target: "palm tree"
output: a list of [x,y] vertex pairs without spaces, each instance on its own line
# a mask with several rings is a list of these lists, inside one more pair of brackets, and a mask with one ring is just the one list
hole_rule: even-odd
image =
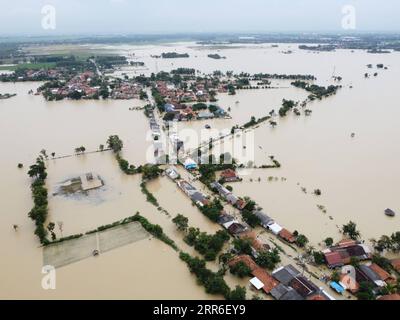
[[356,223],[355,223],[351,221],[350,222],[342,227],[342,233],[349,236],[352,240],[357,240],[360,236],[360,232],[355,228],[357,228]]

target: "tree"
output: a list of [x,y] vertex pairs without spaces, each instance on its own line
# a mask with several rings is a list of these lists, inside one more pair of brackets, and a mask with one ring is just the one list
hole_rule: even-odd
[[23,164],[21,163],[19,163],[18,165],[18,169],[19,167],[20,169],[23,168]]
[[229,294],[230,290],[223,277],[217,274],[212,274],[207,280],[205,284],[205,289],[207,293],[212,294],[221,294],[225,296],[226,298]]
[[319,265],[321,265],[325,263],[325,259],[324,254],[320,251],[314,251],[313,254],[314,262]]
[[322,193],[320,189],[315,189],[314,192],[315,195],[320,196]]
[[246,290],[245,288],[240,286],[236,286],[235,289],[230,292],[228,298],[227,296],[227,300],[246,300]]
[[236,275],[241,278],[243,278],[251,275],[251,269],[242,261],[240,261],[230,267],[230,272],[235,275]]
[[333,238],[329,237],[325,239],[324,242],[327,247],[333,246],[332,245],[334,241]]
[[45,149],[42,149],[40,152],[40,154],[42,154],[44,158],[45,156],[46,160],[48,157],[47,153]]
[[150,180],[158,177],[162,171],[157,165],[147,164],[146,165],[142,167],[142,169],[143,179]]
[[52,158],[55,158],[56,153],[54,152],[51,153]]
[[188,227],[188,218],[180,214],[178,214],[172,221],[174,222],[177,227],[178,230],[182,231],[186,231]]
[[243,254],[251,255],[252,254],[251,243],[250,241],[251,240],[238,238],[233,240],[233,244],[236,251]]
[[305,235],[299,234],[296,239],[296,242],[299,247],[305,247],[306,245],[309,241],[307,237]]
[[279,254],[279,252],[277,248],[275,248],[268,252],[260,252],[257,258],[256,259],[256,263],[262,267],[266,268],[270,270],[273,270],[277,264],[281,261]]
[[335,272],[334,270],[330,277],[331,281],[335,282],[339,282],[340,280],[340,274],[338,273],[339,272],[335,270]]
[[374,293],[373,290],[372,284],[369,283],[364,281],[365,282],[361,282],[360,285],[359,290],[356,295],[359,300],[375,300],[376,298]]
[[116,153],[122,150],[123,146],[123,142],[122,141],[119,137],[118,135],[110,135],[107,141],[108,148],[112,149],[114,153]]
[[342,227],[342,233],[345,235],[349,236],[352,240],[356,240],[360,237],[360,233],[357,229],[356,223],[355,223],[351,221],[350,222]]
[[260,224],[260,218],[257,216],[252,212],[246,209],[243,209],[241,213],[244,220],[244,221],[252,227],[254,228]]

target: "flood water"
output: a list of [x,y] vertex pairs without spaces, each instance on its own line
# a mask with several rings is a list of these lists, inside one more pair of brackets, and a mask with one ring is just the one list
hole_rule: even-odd
[[[313,112],[310,117],[289,115],[273,129],[266,122],[254,130],[255,164],[266,164],[269,155],[274,155],[283,166],[279,169],[257,169],[243,176],[243,182],[232,184],[235,194],[249,196],[258,202],[270,216],[286,228],[304,233],[315,246],[328,235],[340,240],[339,227],[350,220],[356,221],[364,240],[400,230],[400,217],[388,218],[382,212],[388,207],[400,213],[399,181],[400,145],[399,107],[400,93],[396,88],[400,74],[400,53],[382,54],[369,54],[359,51],[344,51],[317,53],[296,50],[296,45],[279,45],[278,49],[267,45],[241,47],[217,50],[185,43],[155,46],[119,46],[102,48],[124,54],[135,54],[136,60],[145,62],[148,70],[129,68],[116,73],[138,74],[184,67],[192,67],[206,73],[216,70],[297,74],[312,74],[318,77],[317,84],[328,85],[334,73],[343,77],[342,86],[336,96],[309,104]],[[144,105],[143,101],[71,101],[47,102],[41,97],[26,94],[31,89],[36,89],[41,83],[0,83],[0,93],[18,93],[16,97],[0,101],[1,194],[2,206],[0,216],[0,271],[0,298],[162,298],[197,299],[214,298],[205,293],[172,249],[157,240],[144,240],[62,268],[57,271],[57,290],[42,290],[41,283],[42,251],[33,233],[35,224],[26,216],[32,206],[27,170],[43,147],[57,156],[72,154],[75,148],[84,145],[88,151],[96,150],[112,134],[118,134],[124,142],[124,157],[134,164],[144,164],[150,142],[146,140],[148,123],[142,111],[130,111],[129,108]],[[169,217],[147,202],[139,187],[141,177],[127,177],[121,173],[111,151],[48,161],[48,185],[50,192],[59,183],[71,177],[92,171],[104,178],[105,186],[85,198],[56,196],[49,196],[49,221],[63,221],[63,235],[80,233],[134,214],[137,210],[152,222],[160,224],[164,230],[183,250],[196,254],[183,241],[170,219],[178,213],[188,216],[190,224],[212,234],[220,227],[209,222],[168,178],[161,178],[148,185]],[[212,128],[229,130],[233,125],[248,122],[251,116],[263,117],[272,109],[277,110],[282,99],[304,100],[306,93],[282,81],[273,81],[279,89],[238,91],[236,96],[220,95],[218,103],[225,108],[230,107],[232,119],[178,124],[181,129],[191,128],[199,133],[207,122]],[[188,52],[191,57],[187,59],[154,59],[149,56],[167,51]],[[365,67],[369,64],[384,63],[388,70],[377,70],[379,76],[364,80],[364,72],[376,72]],[[208,53],[218,53],[227,59],[214,60],[207,57]],[[311,194],[318,187],[323,194],[318,197]],[[231,287],[241,281],[227,278]],[[326,213],[318,209],[317,205],[325,205]],[[17,233],[12,229],[13,224],[20,225]],[[287,49],[293,50],[293,54],[282,54]],[[24,163],[24,169],[17,169],[18,163]],[[270,175],[279,179],[270,181]]]

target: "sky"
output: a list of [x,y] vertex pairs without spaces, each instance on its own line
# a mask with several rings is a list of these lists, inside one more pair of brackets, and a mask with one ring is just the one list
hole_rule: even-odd
[[[331,31],[356,32],[383,31],[400,32],[400,0],[196,0],[36,0],[0,0],[0,35],[44,35],[73,34],[139,34],[237,32],[251,33],[286,32],[318,32]],[[354,29],[344,29],[342,22],[347,14],[351,14]],[[49,11],[42,13],[42,8],[54,8],[55,15],[49,15]],[[350,5],[353,11],[343,13]]]

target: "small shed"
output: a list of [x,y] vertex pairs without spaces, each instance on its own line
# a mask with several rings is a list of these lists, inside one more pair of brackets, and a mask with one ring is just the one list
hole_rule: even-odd
[[257,290],[261,290],[264,286],[264,283],[260,281],[257,277],[255,277],[251,279],[250,282]]
[[278,224],[274,222],[273,224],[268,225],[268,229],[272,231],[275,235],[278,235],[279,233],[283,228]]

